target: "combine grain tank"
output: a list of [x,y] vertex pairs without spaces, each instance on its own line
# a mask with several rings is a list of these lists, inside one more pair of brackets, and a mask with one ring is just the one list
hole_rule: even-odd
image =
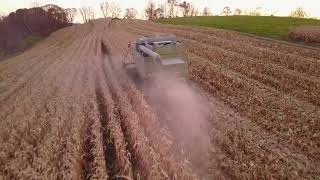
[[133,53],[133,63],[125,65],[129,71],[136,71],[140,78],[144,79],[164,73],[167,75],[177,77],[184,77],[187,72],[187,66],[184,60],[183,47],[182,43],[177,41],[175,35],[170,35],[162,37],[143,37],[138,39],[135,44],[135,49]]

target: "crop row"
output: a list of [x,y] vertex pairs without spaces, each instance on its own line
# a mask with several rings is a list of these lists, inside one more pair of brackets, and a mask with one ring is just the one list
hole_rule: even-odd
[[[214,142],[212,149],[211,158],[217,160],[212,160],[211,165],[213,169],[211,173],[218,177],[215,167],[223,171],[228,176],[234,178],[281,178],[290,176],[295,178],[296,174],[294,172],[298,172],[301,177],[307,178],[319,173],[316,169],[314,164],[307,168],[301,168],[301,164],[300,160],[304,153],[298,155],[294,159],[290,159],[289,157],[294,155],[286,148],[295,149],[292,145],[287,143],[287,147],[282,145],[274,148],[273,144],[279,143],[278,137],[273,137],[269,135],[270,130],[257,127],[251,122],[243,122],[242,117],[228,123],[223,121],[230,121],[230,116],[223,113],[227,109],[217,109],[217,105],[212,108],[214,116],[212,120],[212,142]],[[223,99],[227,99],[227,101],[234,105],[243,103],[244,102],[239,103],[239,97],[237,97],[239,93],[235,88],[224,86],[223,80],[215,80],[218,76],[214,76],[211,81],[218,81],[219,86],[215,84],[214,94]],[[207,66],[211,71],[196,70],[198,72],[207,73],[212,72],[211,73],[227,68],[218,66],[211,67],[209,61],[193,55],[189,56],[191,72],[195,72],[194,68],[196,69],[201,65],[203,68]],[[148,31],[130,28],[130,32],[140,35],[152,35],[153,31]],[[224,89],[231,90],[233,95],[220,95]],[[279,150],[286,155],[287,158],[283,159],[283,157],[278,155]],[[273,166],[267,166],[275,161],[284,163],[278,163]],[[205,86],[208,80],[198,82]],[[281,142],[283,142],[283,136],[280,134]],[[230,71],[226,71],[225,76],[230,73]],[[262,161],[265,166],[260,166]],[[238,81],[237,77],[232,81]],[[247,127],[248,124],[254,127]],[[300,159],[299,161],[293,160],[295,159]],[[266,172],[275,172],[273,173],[264,173]],[[194,73],[190,74],[195,77]],[[244,76],[240,76],[242,80]],[[199,80],[195,79],[195,83]]]
[[[106,71],[113,71],[113,77],[117,78],[119,83],[119,87],[124,88],[122,92],[123,100],[127,103],[131,110],[133,114],[135,114],[138,123],[146,137],[148,137],[148,141],[151,147],[156,152],[153,152],[157,154],[160,165],[162,172],[165,172],[167,178],[172,177],[180,178],[185,177],[194,177],[189,167],[189,171],[186,165],[177,161],[170,153],[170,148],[172,140],[168,139],[169,135],[168,135],[160,128],[159,121],[148,105],[145,101],[142,95],[132,84],[121,71],[115,71],[118,67],[120,65],[109,56],[109,61],[105,67],[106,67]],[[126,55],[126,51],[125,48],[126,42],[122,43],[117,43],[109,39],[105,39],[105,43],[109,45],[112,56],[118,57],[118,55]],[[121,37],[129,39],[131,37],[127,38],[125,35]],[[113,70],[107,68],[108,67],[113,67]],[[122,42],[121,40],[116,42]],[[112,52],[116,52],[115,54]],[[112,34],[109,35],[112,36]]]
[[254,121],[260,126],[269,131],[276,134],[289,144],[293,144],[302,151],[309,155],[309,158],[318,158],[320,153],[316,147],[320,145],[317,136],[318,127],[316,123],[316,120],[319,115],[319,112],[308,109],[303,109],[303,107],[298,107],[290,98],[283,95],[258,83],[258,82],[246,78],[246,77],[209,62],[202,60],[203,64],[194,63],[191,73],[194,80],[202,85],[202,87],[206,89],[219,98],[225,101],[232,107]]
[[[319,80],[315,78],[306,77],[302,74],[289,70],[285,68],[279,67],[271,63],[266,63],[263,61],[251,58],[246,56],[249,52],[240,54],[229,51],[219,47],[211,46],[201,43],[201,39],[197,39],[197,41],[188,39],[182,39],[187,45],[189,51],[195,54],[203,57],[210,60],[216,64],[224,65],[251,78],[255,79],[265,84],[292,96],[297,97],[301,99],[312,103],[317,106],[320,103],[317,98],[320,94]],[[179,32],[175,33],[180,36]]]
[[186,31],[186,30],[190,32],[200,33],[216,37],[219,37],[228,40],[240,43],[242,43],[245,45],[251,44],[250,45],[282,53],[291,54],[302,56],[301,58],[312,58],[319,59],[320,55],[319,51],[312,49],[302,48],[295,46],[289,45],[282,43],[278,43],[259,39],[242,35],[238,33],[224,30],[211,28],[201,27],[182,26],[172,25],[167,25],[156,23],[139,21],[135,21],[130,23],[130,25],[141,24],[145,27],[154,27],[161,28],[174,29],[182,31]]
[[[317,136],[318,127],[315,123],[319,113],[314,106],[307,108],[303,105],[301,106],[297,106],[297,102],[273,89],[271,89],[262,84],[257,81],[246,78],[248,77],[237,73],[222,65],[218,65],[214,64],[214,61],[196,58],[190,58],[191,63],[190,68],[194,69],[190,72],[193,77],[195,82],[199,82],[206,89],[210,89],[210,91],[246,116],[253,120],[266,129],[275,133],[289,144],[293,144],[309,154],[313,158],[318,157],[320,152],[314,147],[319,146],[319,141],[313,136]],[[132,29],[139,34],[152,34],[151,32]],[[203,63],[202,69],[201,67],[194,68],[198,61]],[[301,140],[295,141],[292,138],[294,137]],[[203,49],[195,51],[192,53],[198,52]],[[296,127],[303,127],[302,129]],[[203,53],[199,55],[203,56]]]
[[[60,178],[73,178],[78,179],[89,174],[88,169],[91,169],[90,176],[95,174],[102,178],[105,170],[101,161],[101,150],[102,146],[100,138],[102,134],[92,128],[98,126],[97,119],[86,116],[89,112],[84,114],[82,105],[84,101],[88,101],[84,95],[87,90],[82,87],[87,87],[79,77],[86,77],[85,66],[81,65],[80,61],[86,62],[87,57],[83,56],[91,47],[90,38],[80,42],[83,48],[82,55],[78,49],[68,47],[69,51],[66,52],[62,51],[58,54],[59,60],[54,56],[46,58],[49,68],[43,69],[39,66],[31,70],[39,74],[28,80],[24,85],[20,91],[16,91],[7,101],[13,103],[7,108],[3,108],[2,115],[5,121],[0,123],[11,123],[1,127],[1,142],[6,145],[1,148],[1,169],[0,176],[5,179],[10,179],[21,178],[25,179],[40,178],[44,177],[53,179]],[[96,145],[88,149],[86,144],[94,144]],[[39,58],[43,60],[42,54],[39,50]],[[91,159],[91,155],[97,158]],[[82,92],[78,90],[82,88]]]
[[[319,76],[320,74],[319,68],[320,64],[318,61],[320,57],[314,58],[305,58],[296,53],[286,53],[278,49],[268,49],[262,48],[258,46],[254,46],[248,43],[241,41],[237,41],[223,37],[218,37],[213,34],[208,35],[204,33],[178,29],[172,28],[168,28],[160,26],[158,28],[150,26],[146,26],[142,29],[155,32],[168,32],[173,33],[182,38],[204,43],[208,46],[218,47],[229,51],[244,55],[249,58],[253,58],[258,61],[262,61],[265,63],[282,66],[283,67],[313,76]],[[142,28],[141,26],[135,25],[133,27]]]

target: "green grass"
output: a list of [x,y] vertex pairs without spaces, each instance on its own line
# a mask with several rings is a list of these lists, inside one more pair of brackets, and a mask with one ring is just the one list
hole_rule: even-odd
[[162,23],[182,25],[202,26],[218,28],[231,30],[267,37],[286,40],[288,35],[289,31],[299,26],[312,25],[320,25],[320,20],[313,19],[295,18],[287,17],[265,16],[211,16],[207,17],[190,17],[182,18],[162,19],[158,21]]

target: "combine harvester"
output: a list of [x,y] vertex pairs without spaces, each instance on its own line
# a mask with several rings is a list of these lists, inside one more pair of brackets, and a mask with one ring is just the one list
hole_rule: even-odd
[[140,38],[135,42],[135,46],[132,57],[133,57],[133,62],[124,65],[128,73],[136,82],[137,78],[140,82],[150,81],[148,80],[154,79],[161,76],[184,79],[187,73],[187,64],[184,59],[183,44],[177,40],[174,35],[167,35],[169,36],[155,37],[144,37]]

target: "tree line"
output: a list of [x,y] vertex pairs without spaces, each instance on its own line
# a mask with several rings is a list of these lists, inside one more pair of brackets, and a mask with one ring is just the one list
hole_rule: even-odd
[[[140,15],[145,17],[143,19],[151,20],[155,20],[165,18],[187,17],[200,16],[211,16],[214,14],[209,7],[204,7],[200,12],[195,6],[195,5],[188,1],[170,0],[165,1],[165,3],[157,3],[153,0],[149,0],[144,10]],[[102,13],[104,18],[108,18],[109,17],[115,19],[115,18],[132,19],[136,19],[139,13],[136,9],[132,8],[127,8],[123,11],[123,15],[121,18],[122,11],[120,7],[113,1],[110,2],[107,1],[100,3],[99,8]],[[262,7],[258,7],[253,10],[244,10],[237,8],[232,11],[229,6],[225,6],[220,13],[214,13],[223,16],[228,16],[232,15],[236,16],[239,15],[260,16],[264,15],[262,11]],[[83,7],[79,9],[83,22],[88,22],[95,18],[95,12],[93,8],[89,7]],[[289,16],[293,17],[304,18],[309,17],[309,15],[302,7],[298,7],[298,8],[292,11]],[[268,15],[274,16],[276,12],[272,12],[272,13]]]
[[0,15],[0,49],[8,51],[16,49],[20,42],[26,38],[31,36],[36,37],[44,37],[57,30],[64,27],[71,25],[74,19],[75,15],[75,9],[64,9],[56,5],[50,4],[40,7],[35,7],[27,9],[20,9],[7,15],[3,14]]

